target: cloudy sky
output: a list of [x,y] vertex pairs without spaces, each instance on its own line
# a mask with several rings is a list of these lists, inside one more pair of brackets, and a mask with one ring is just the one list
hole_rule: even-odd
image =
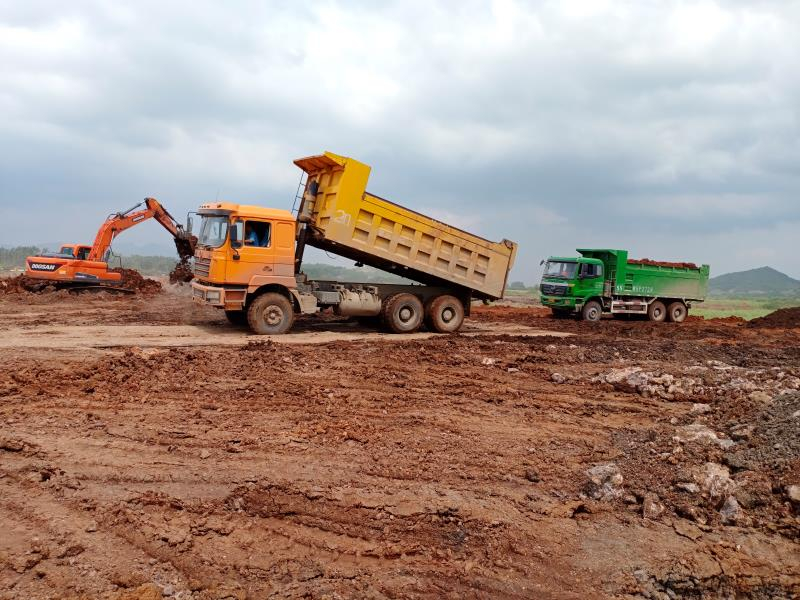
[[[514,279],[537,280],[540,258],[586,246],[629,248],[635,256],[711,263],[715,274],[769,265],[800,278],[800,1],[518,1],[276,2],[61,2],[0,0],[0,245],[90,240],[103,217],[153,195],[177,215],[213,198],[290,208],[300,174],[291,159],[330,150],[373,165],[370,191],[494,239],[509,238],[521,243]],[[125,233],[117,248],[170,248],[170,241],[154,222]]]

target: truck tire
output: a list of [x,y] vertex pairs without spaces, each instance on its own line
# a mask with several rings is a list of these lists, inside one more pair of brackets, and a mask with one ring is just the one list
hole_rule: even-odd
[[688,308],[682,301],[677,301],[669,304],[667,308],[667,318],[670,322],[681,323],[685,320],[688,314]]
[[649,305],[647,314],[650,321],[657,322],[663,322],[667,315],[667,311],[665,306],[663,302],[659,300],[655,300]]
[[291,328],[294,318],[292,303],[284,296],[278,293],[264,293],[256,298],[247,309],[247,322],[254,333],[262,335],[274,335],[286,333]]
[[582,319],[586,321],[597,322],[601,320],[602,316],[602,307],[599,302],[592,300],[585,304],[582,310]]
[[225,310],[225,315],[227,319],[231,324],[236,325],[247,325],[247,313],[243,310]]
[[461,301],[455,297],[450,295],[443,295],[434,298],[429,302],[425,309],[425,324],[429,330],[439,333],[452,333],[459,330],[464,320],[464,307]]
[[389,331],[396,333],[411,333],[417,330],[423,322],[423,307],[422,303],[415,295],[408,293],[400,293],[388,297],[384,301],[381,314],[383,322]]

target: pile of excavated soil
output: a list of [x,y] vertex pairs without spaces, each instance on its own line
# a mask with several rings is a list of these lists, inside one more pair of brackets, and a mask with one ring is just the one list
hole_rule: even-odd
[[24,275],[19,275],[15,277],[0,279],[0,295],[9,294],[24,293],[30,291],[30,285]]
[[191,266],[188,262],[182,260],[176,264],[175,268],[169,273],[169,282],[173,284],[178,283],[188,283],[194,278]]
[[675,262],[657,261],[647,258],[642,259],[629,259],[627,262],[632,265],[641,265],[656,266],[691,269],[700,269],[696,264],[687,262]]
[[131,269],[117,268],[115,269],[110,269],[110,271],[122,274],[122,287],[143,294],[155,294],[162,291],[162,284],[156,280],[145,278],[138,271]]
[[789,308],[782,308],[762,317],[751,320],[747,326],[758,328],[776,328],[780,329],[789,328],[800,328],[800,307],[791,307]]

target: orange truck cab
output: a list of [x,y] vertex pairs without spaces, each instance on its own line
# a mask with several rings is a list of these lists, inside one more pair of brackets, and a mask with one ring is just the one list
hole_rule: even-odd
[[[508,240],[494,243],[365,191],[371,167],[353,159],[328,152],[294,161],[306,174],[296,213],[283,210],[223,202],[202,204],[197,212],[202,219],[194,254],[193,300],[223,309],[230,322],[248,325],[257,334],[281,334],[291,329],[295,314],[311,314],[328,308],[338,315],[377,320],[393,333],[411,333],[424,323],[431,332],[456,332],[461,326],[473,298],[488,300],[502,297],[508,275],[516,254],[517,244]],[[420,283],[398,284],[373,284],[310,280],[301,272],[303,253],[306,244],[354,261],[356,266],[369,265]]]
[[295,275],[295,219],[289,211],[255,206],[218,202],[201,205],[197,212],[203,218],[194,255],[194,274],[196,279],[192,284],[194,296],[216,307],[224,308],[232,320],[237,321],[237,312],[244,311],[247,295],[273,290],[291,294],[296,301],[300,302]]

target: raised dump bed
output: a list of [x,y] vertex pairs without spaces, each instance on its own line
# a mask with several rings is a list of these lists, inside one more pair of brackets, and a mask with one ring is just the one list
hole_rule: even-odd
[[[308,174],[298,214],[301,229],[298,242],[312,246],[429,285],[457,286],[470,291],[474,297],[486,299],[501,299],[516,254],[517,244],[508,240],[493,242],[451,226],[366,191],[371,167],[353,159],[327,152],[293,161]],[[302,256],[301,248],[298,253],[298,262]]]

